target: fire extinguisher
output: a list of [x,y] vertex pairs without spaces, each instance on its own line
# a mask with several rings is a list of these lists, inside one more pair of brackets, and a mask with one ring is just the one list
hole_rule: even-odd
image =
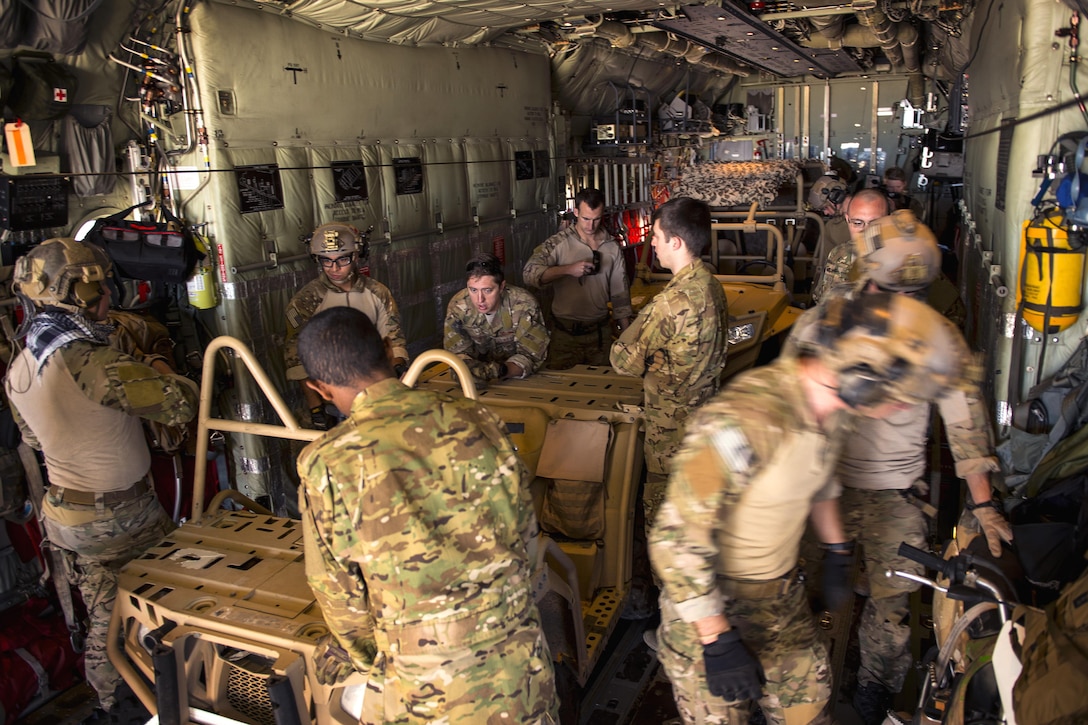
[[211,309],[217,305],[217,299],[213,269],[210,252],[210,246],[205,238],[194,235],[198,251],[204,256],[197,262],[192,275],[186,282],[188,300],[191,306],[197,309]]

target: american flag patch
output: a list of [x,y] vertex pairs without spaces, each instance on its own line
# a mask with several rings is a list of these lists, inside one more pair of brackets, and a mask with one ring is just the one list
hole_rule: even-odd
[[726,464],[736,473],[744,473],[748,471],[751,465],[753,457],[752,449],[742,431],[736,428],[724,428],[714,432],[711,437],[711,441],[716,451]]

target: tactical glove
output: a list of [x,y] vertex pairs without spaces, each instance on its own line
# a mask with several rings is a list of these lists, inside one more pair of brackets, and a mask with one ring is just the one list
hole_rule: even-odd
[[703,654],[708,688],[711,693],[730,702],[749,700],[757,700],[761,698],[761,686],[766,681],[761,665],[741,639],[739,633],[734,629],[720,634],[717,640],[710,644],[703,645]]
[[409,366],[406,359],[398,357],[393,359],[393,371],[397,378],[402,378],[407,371]]
[[355,671],[354,667],[347,653],[339,644],[335,638],[330,632],[317,642],[313,653],[313,657],[316,677],[320,684],[331,686],[342,682]]
[[825,545],[825,553],[823,561],[823,568],[822,591],[824,602],[829,611],[836,611],[848,602],[852,592],[850,580],[853,568],[854,541],[838,544]]
[[986,539],[990,553],[995,557],[1000,557],[1002,553],[1001,541],[1011,543],[1013,539],[1013,534],[1010,524],[996,507],[996,503],[991,501],[972,508],[972,513],[977,520]]
[[331,418],[327,413],[323,405],[313,407],[310,411],[311,421],[314,429],[324,431],[328,431],[332,426],[332,422]]

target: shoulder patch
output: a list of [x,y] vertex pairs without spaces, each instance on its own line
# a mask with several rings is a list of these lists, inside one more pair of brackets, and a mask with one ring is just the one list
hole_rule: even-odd
[[747,473],[753,462],[754,454],[744,434],[739,428],[730,427],[716,430],[711,436],[711,441],[715,450],[734,473]]

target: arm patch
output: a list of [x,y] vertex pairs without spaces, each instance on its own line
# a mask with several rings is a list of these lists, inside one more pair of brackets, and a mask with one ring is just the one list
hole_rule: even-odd
[[743,432],[738,428],[729,427],[714,431],[710,436],[713,447],[720,457],[733,472],[739,474],[746,474],[750,469],[754,459],[754,454]]

